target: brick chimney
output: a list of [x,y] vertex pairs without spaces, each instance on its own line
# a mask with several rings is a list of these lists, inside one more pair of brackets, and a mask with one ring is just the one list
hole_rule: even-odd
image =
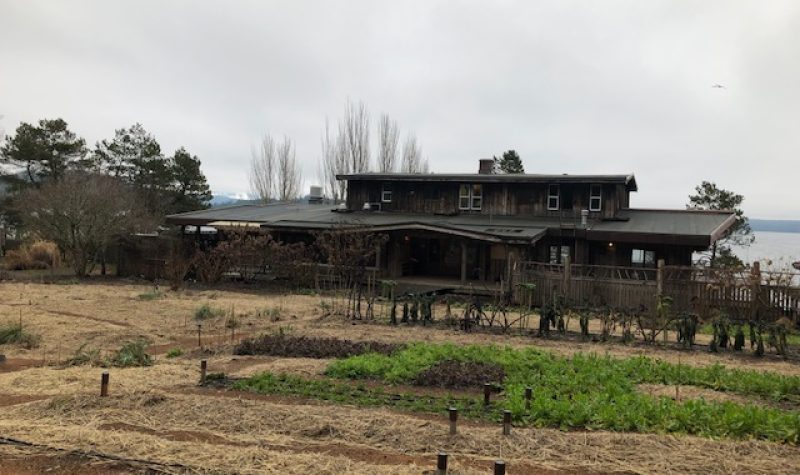
[[479,159],[479,167],[478,174],[493,174],[494,166],[494,159]]

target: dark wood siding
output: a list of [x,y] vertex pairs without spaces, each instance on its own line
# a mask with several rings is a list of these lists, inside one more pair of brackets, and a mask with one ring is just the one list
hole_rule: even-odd
[[[466,213],[490,214],[499,216],[512,215],[560,218],[565,220],[579,222],[582,210],[589,210],[590,185],[585,183],[575,184],[563,183],[559,185],[560,195],[559,210],[548,210],[548,184],[498,183],[483,183],[483,197],[481,210],[459,210],[459,187],[462,183],[452,182],[417,182],[399,181],[391,182],[392,194],[391,202],[381,202],[384,181],[350,180],[348,187],[347,207],[352,210],[360,210],[366,202],[380,204],[381,210],[411,213],[439,213],[443,214]],[[589,213],[591,218],[614,218],[622,203],[627,206],[627,192],[624,185],[602,184],[602,211]]]

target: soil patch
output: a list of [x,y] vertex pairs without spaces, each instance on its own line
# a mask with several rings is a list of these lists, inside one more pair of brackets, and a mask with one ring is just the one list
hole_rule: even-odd
[[7,373],[24,370],[30,368],[37,367],[42,365],[42,360],[19,358],[5,358],[0,364],[0,373]]
[[61,455],[57,456],[37,455],[3,455],[0,459],[0,475],[42,475],[47,474],[70,475],[111,475],[136,474],[147,473],[140,470],[127,469],[122,463],[101,461],[75,455]]
[[501,385],[505,376],[503,368],[495,364],[479,362],[467,362],[451,360],[446,360],[434,365],[420,373],[413,381],[414,385],[444,388],[477,388],[487,383],[495,385]]
[[29,402],[46,399],[48,398],[44,396],[26,395],[16,395],[0,394],[0,407],[4,407],[11,406],[19,404],[23,404]]
[[242,341],[234,350],[235,355],[258,355],[317,358],[344,358],[371,352],[389,355],[403,346],[398,344],[369,341],[354,341],[335,338],[323,338],[300,336],[290,336],[283,334],[266,334],[259,337]]
[[692,399],[698,399],[702,398],[708,401],[726,402],[727,401],[743,405],[752,404],[789,410],[797,410],[797,405],[790,402],[775,403],[756,397],[749,397],[741,395],[694,386],[682,385],[676,387],[675,385],[651,384],[638,384],[637,389],[641,392],[656,397],[668,397],[674,400],[681,401]]

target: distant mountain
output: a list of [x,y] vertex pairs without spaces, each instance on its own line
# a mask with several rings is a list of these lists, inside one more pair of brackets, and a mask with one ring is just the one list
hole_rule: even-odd
[[257,201],[248,199],[247,195],[242,193],[221,193],[213,195],[213,196],[210,202],[211,207],[226,206],[234,204],[253,203]]
[[753,231],[795,233],[800,233],[800,220],[776,220],[754,219],[749,219],[749,222]]

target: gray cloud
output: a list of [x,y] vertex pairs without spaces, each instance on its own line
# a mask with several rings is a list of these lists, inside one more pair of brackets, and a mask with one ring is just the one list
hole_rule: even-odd
[[[94,1],[0,1],[0,113],[7,133],[19,122],[61,116],[91,143],[112,135],[114,129],[140,121],[171,151],[182,145],[200,156],[215,191],[246,191],[249,151],[264,132],[293,137],[309,184],[315,180],[324,117],[337,118],[347,97],[367,102],[374,119],[384,111],[417,135],[435,171],[473,171],[478,159],[513,148],[522,155],[527,171],[548,173],[635,172],[641,188],[633,205],[651,207],[682,207],[694,185],[705,178],[746,195],[746,211],[752,216],[790,218],[800,215],[795,194],[800,146],[800,54],[800,4],[794,1],[552,2],[322,2]],[[726,89],[711,89],[713,83],[726,84]]]

